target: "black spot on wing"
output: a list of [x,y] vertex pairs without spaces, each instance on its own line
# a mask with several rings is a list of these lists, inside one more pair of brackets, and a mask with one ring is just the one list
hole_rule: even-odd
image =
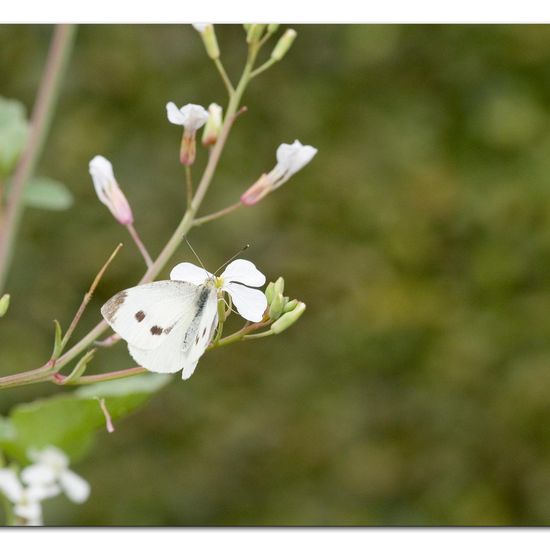
[[138,322],[142,322],[146,316],[145,313],[141,310],[135,314],[135,317]]
[[151,327],[150,331],[152,335],[161,335],[163,331],[162,327],[160,327],[156,325],[152,326],[154,327]]

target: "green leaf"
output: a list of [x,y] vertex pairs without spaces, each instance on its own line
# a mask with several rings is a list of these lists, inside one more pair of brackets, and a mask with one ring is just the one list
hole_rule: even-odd
[[66,378],[64,381],[64,385],[77,380],[83,375],[87,368],[89,362],[92,360],[96,350],[94,347],[93,349],[89,350],[86,354],[82,356],[73,370]]
[[13,169],[25,146],[29,130],[29,125],[26,119],[25,110],[23,104],[16,100],[12,100],[0,97],[0,175],[8,175]]
[[53,445],[62,449],[74,460],[83,456],[92,444],[96,433],[100,430],[105,430],[105,419],[100,407],[97,397],[104,397],[106,406],[113,420],[125,416],[146,402],[153,394],[170,381],[171,377],[166,375],[145,374],[138,377],[100,383],[80,388],[73,393],[55,396],[16,406],[11,412],[9,422],[10,430],[0,430],[0,446],[14,459],[23,463],[28,462],[27,454],[30,448],[39,449],[48,445]]
[[72,194],[64,184],[49,178],[43,177],[38,177],[30,180],[25,188],[24,195],[24,201],[27,206],[41,209],[52,210],[64,210],[70,208],[74,202]]
[[54,320],[55,331],[54,342],[54,346],[52,354],[52,359],[57,359],[60,355],[63,349],[62,346],[62,329],[58,321]]

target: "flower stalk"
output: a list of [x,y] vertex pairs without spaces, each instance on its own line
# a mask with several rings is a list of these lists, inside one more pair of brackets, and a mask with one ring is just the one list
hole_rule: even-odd
[[[249,43],[247,59],[240,79],[237,86],[230,95],[223,122],[218,139],[212,147],[206,166],[192,199],[178,226],[156,259],[148,268],[137,284],[141,284],[153,281],[168,262],[192,227],[196,216],[211,183],[233,124],[240,112],[240,103],[245,90],[250,81],[260,46],[257,42]],[[92,345],[109,327],[105,321],[101,321],[78,342],[53,362],[49,361],[39,368],[21,373],[0,378],[0,389],[48,381],[59,384],[59,370]],[[81,376],[71,384],[86,384],[138,375],[148,371],[140,367],[136,367],[98,375]],[[216,347],[230,343],[221,339]]]
[[65,72],[73,47],[76,30],[76,25],[56,25],[47,59],[32,113],[30,133],[26,147],[16,168],[12,181],[1,221],[0,232],[0,294],[5,285],[12,258],[13,248],[23,209],[23,195],[27,182],[33,174],[43,149],[46,137],[49,131],[53,115],[59,95],[61,82]]

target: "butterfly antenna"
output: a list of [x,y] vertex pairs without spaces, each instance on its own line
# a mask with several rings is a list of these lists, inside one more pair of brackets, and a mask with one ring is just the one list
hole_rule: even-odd
[[208,273],[210,273],[206,269],[203,263],[198,255],[186,237],[185,240],[190,249],[198,261],[201,267]]
[[250,244],[247,244],[235,254],[215,271],[214,274],[215,275],[223,268],[236,258],[246,250],[250,247]]

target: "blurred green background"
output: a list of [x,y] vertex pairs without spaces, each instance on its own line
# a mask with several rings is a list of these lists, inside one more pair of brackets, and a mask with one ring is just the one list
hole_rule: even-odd
[[[550,26],[429,26],[299,25],[297,41],[285,60],[254,81],[244,99],[250,111],[237,122],[202,212],[206,214],[233,202],[262,172],[273,168],[276,146],[297,138],[320,149],[312,164],[264,202],[192,232],[189,238],[207,266],[214,269],[248,241],[252,246],[246,255],[271,279],[284,274],[289,295],[307,302],[307,314],[284,335],[209,352],[190,381],[175,380],[143,409],[118,423],[115,435],[101,434],[95,449],[74,468],[92,483],[92,498],[79,507],[60,497],[44,506],[48,525],[407,525],[550,524]],[[180,131],[166,121],[165,102],[224,103],[226,94],[196,32],[189,26],[81,26],[51,133],[38,172],[67,183],[77,202],[66,212],[26,211],[9,286],[13,305],[0,326],[2,375],[41,365],[51,351],[54,317],[66,326],[98,268],[120,240],[127,245],[108,272],[78,330],[80,336],[99,320],[99,307],[116,291],[134,284],[144,268],[126,233],[95,198],[87,164],[96,153],[108,156],[133,207],[138,229],[153,254],[159,251],[181,217],[185,195],[178,155]],[[50,26],[0,26],[0,95],[21,99],[30,110],[51,33]],[[241,26],[218,26],[218,36],[228,71],[236,77],[246,53]],[[1,392],[0,415],[18,402],[64,390],[44,385]],[[124,344],[99,353],[93,363],[95,373],[132,366]],[[194,259],[184,244],[171,263]],[[205,162],[200,150],[197,169]]]

